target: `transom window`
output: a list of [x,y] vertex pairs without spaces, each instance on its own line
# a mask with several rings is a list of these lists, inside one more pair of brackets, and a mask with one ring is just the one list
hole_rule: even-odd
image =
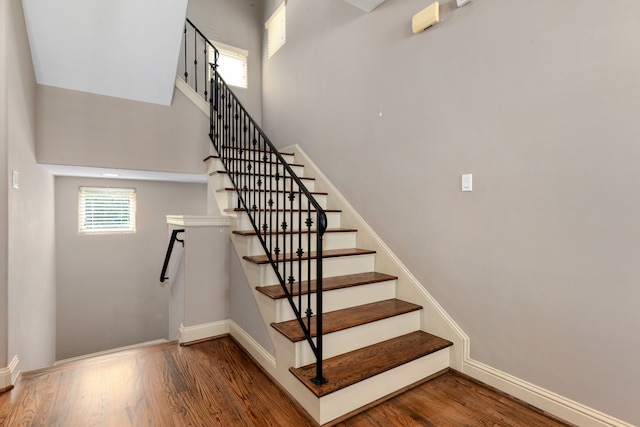
[[284,0],[264,25],[267,31],[267,58],[271,58],[286,42],[286,0]]

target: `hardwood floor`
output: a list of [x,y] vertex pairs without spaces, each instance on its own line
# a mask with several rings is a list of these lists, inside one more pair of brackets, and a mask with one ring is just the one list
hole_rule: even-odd
[[[226,337],[185,347],[172,343],[110,355],[23,374],[13,390],[0,394],[0,426],[118,426],[261,426],[298,427],[313,426],[302,410],[274,385],[231,338]],[[336,425],[345,427],[362,426],[568,426],[562,423],[454,372],[449,372]]]

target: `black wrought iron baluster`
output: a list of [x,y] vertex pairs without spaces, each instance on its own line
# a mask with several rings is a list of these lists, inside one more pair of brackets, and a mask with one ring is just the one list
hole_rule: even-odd
[[[300,259],[301,256],[299,247],[294,252],[294,210],[295,194],[292,188],[293,182],[291,177],[285,177],[288,178],[289,192],[288,199],[289,197],[289,211],[290,209],[289,221],[290,235],[289,233],[290,243],[289,245],[291,254],[290,263],[290,270],[289,281],[292,287],[295,278],[294,277],[295,270],[294,269],[294,257],[296,257],[298,263],[302,262]],[[299,310],[302,310],[302,306],[298,305]],[[288,181],[285,178],[285,183]],[[298,229],[298,234],[300,231]]]
[[209,63],[208,58],[208,45],[206,41],[203,41],[204,49],[203,48],[204,58],[205,82],[204,97],[205,101],[209,101],[207,87],[207,83],[206,85],[208,72],[210,72],[210,68],[208,66]]
[[319,385],[327,382],[323,375],[322,359],[323,349],[323,336],[322,332],[323,324],[323,286],[322,282],[323,274],[323,260],[322,256],[323,250],[323,235],[327,225],[326,215],[320,209],[316,209],[316,318],[316,329],[317,333],[316,338],[316,377],[311,380],[315,383]]
[[[311,291],[312,271],[311,264],[312,263],[308,262],[307,267],[307,287],[308,291],[307,300],[307,305],[308,309],[306,313],[306,324],[308,329],[311,330],[311,317],[312,313],[311,298]],[[310,237],[312,233],[313,219],[311,213],[311,204],[307,198],[306,218],[305,223],[306,227],[306,231],[309,237],[307,244],[307,253],[311,254],[311,239]]]
[[198,91],[198,87],[197,68],[198,63],[197,58],[197,34],[198,33],[194,32],[194,87],[196,94]]
[[[302,193],[300,188],[298,185],[298,192],[297,196],[298,204],[298,246],[302,256],[303,250],[303,241],[302,237],[303,233],[302,218]],[[302,282],[303,278],[302,271],[302,261],[299,260],[298,263],[298,306],[302,309]],[[307,239],[310,240],[311,236],[310,234],[307,234]],[[311,263],[310,262],[309,255],[308,258],[307,264]],[[309,308],[309,305],[306,306]]]
[[[258,207],[259,203],[258,200],[259,194],[257,191],[257,177],[259,173],[259,167],[255,160],[255,149],[257,144],[256,133],[256,129],[253,125],[252,140],[252,148],[253,150],[251,156],[252,161],[251,164],[253,165],[254,171],[252,187],[253,189],[253,199],[252,210],[256,213],[257,219],[256,223],[260,228],[261,222],[261,213]],[[258,234],[260,237],[260,232]]]
[[[265,182],[268,178],[269,186],[269,227],[270,231],[278,231],[278,227],[273,228],[273,222],[275,218],[277,225],[277,209],[274,213],[274,204],[278,208],[278,200],[277,193],[274,198],[274,182],[269,178],[266,177],[272,174],[272,163],[266,163],[269,161],[269,157],[267,153],[267,147],[265,143],[264,146],[263,160],[265,163]],[[273,239],[273,233],[269,237],[271,246],[273,250],[276,254],[276,260],[280,250],[276,238],[276,247],[274,248],[272,243]]]
[[188,49],[187,46],[187,37],[188,33],[186,24],[185,23],[184,32],[184,74],[185,82],[188,83],[188,70],[187,61],[188,63],[187,56]]

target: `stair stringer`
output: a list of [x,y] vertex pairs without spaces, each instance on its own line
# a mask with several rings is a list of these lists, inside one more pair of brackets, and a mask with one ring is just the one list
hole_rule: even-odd
[[423,306],[421,317],[421,330],[444,338],[454,343],[450,351],[450,367],[462,371],[464,361],[469,359],[469,338],[444,309],[374,231],[370,225],[366,222],[333,184],[322,172],[298,144],[293,144],[280,150],[293,153],[298,162],[305,165],[305,176],[315,178],[315,191],[328,192],[328,203],[331,207],[342,211],[341,226],[358,229],[358,243],[360,247],[364,247],[376,251],[376,268],[380,271],[397,276],[396,293],[397,298]]

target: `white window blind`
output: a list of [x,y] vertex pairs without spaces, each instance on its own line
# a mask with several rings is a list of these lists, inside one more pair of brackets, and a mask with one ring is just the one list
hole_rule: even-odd
[[285,44],[286,40],[286,1],[283,1],[264,25],[267,30],[267,57],[270,58]]
[[[219,52],[218,63],[218,71],[224,80],[229,85],[244,88],[248,88],[248,51],[223,44],[221,43],[214,43]],[[210,47],[209,58],[214,58],[214,53]]]
[[79,187],[79,234],[117,233],[133,233],[136,229],[136,189],[124,188]]

